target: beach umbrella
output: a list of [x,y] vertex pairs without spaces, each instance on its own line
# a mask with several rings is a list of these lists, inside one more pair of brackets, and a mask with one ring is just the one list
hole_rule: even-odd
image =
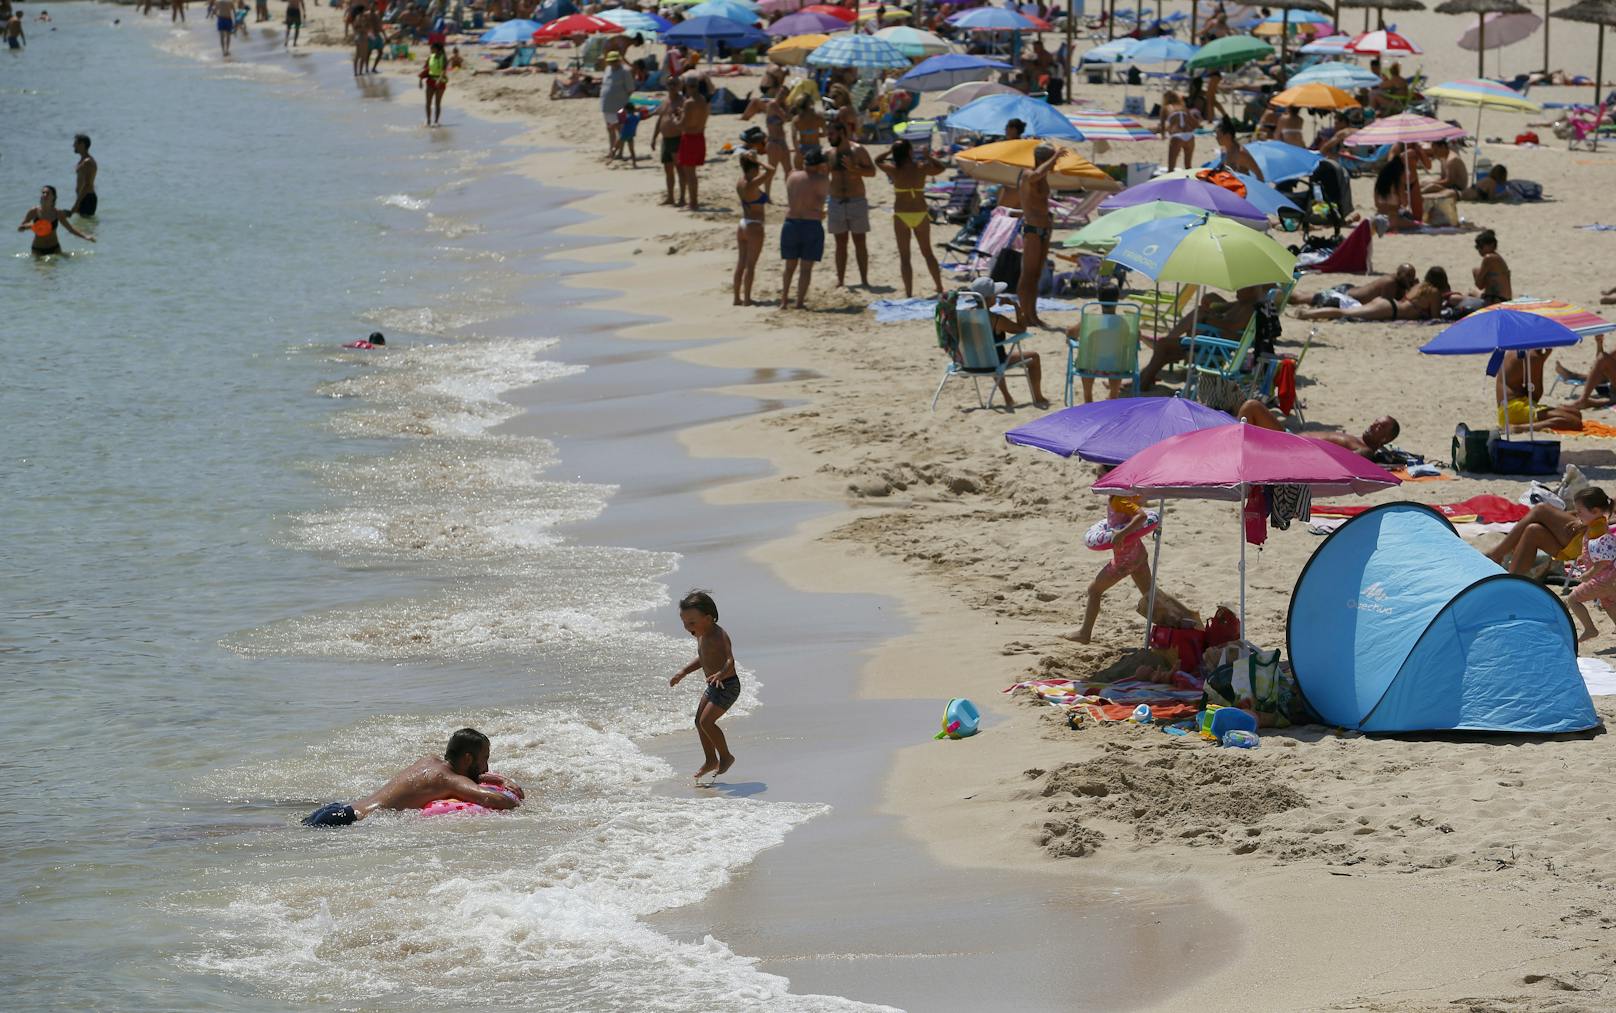
[[800,8],[804,11],[826,14],[850,23],[856,19],[856,12],[849,8],[836,5],[814,4]]
[[580,35],[620,33],[624,30],[621,26],[592,15],[580,14],[573,14],[551,21],[533,32],[532,37],[536,42],[548,42]]
[[[1569,346],[1577,343],[1582,336],[1551,316],[1518,310],[1497,308],[1492,312],[1472,314],[1449,326],[1420,348],[1421,353],[1435,355],[1459,355],[1486,354],[1491,356],[1488,367],[1489,376],[1497,372],[1504,352]],[[1536,403],[1529,369],[1526,376],[1528,403]],[[1505,415],[1505,437],[1509,436],[1509,420]]]
[[1348,52],[1359,55],[1381,56],[1418,55],[1424,51],[1410,40],[1394,31],[1377,30],[1356,35],[1346,46]]
[[1378,119],[1351,135],[1346,143],[1355,146],[1371,147],[1389,143],[1409,143],[1448,140],[1464,136],[1469,133],[1462,128],[1438,120],[1412,113],[1403,113],[1382,119]]
[[1241,224],[1260,229],[1267,228],[1267,216],[1248,201],[1227,189],[1192,178],[1170,177],[1149,181],[1136,185],[1105,199],[1099,207],[1102,212],[1109,212],[1155,200],[1173,201],[1237,220]]
[[1362,8],[1364,12],[1364,31],[1370,31],[1369,10],[1376,10],[1376,26],[1383,26],[1385,21],[1385,11],[1404,12],[1423,11],[1427,7],[1421,0],[1339,0],[1337,8]]
[[1345,47],[1351,40],[1353,36],[1343,35],[1332,35],[1316,39],[1298,48],[1298,52],[1309,55],[1349,55]]
[[1524,40],[1533,34],[1544,22],[1542,18],[1530,12],[1516,14],[1504,13],[1483,14],[1480,24],[1464,31],[1456,42],[1459,48],[1469,51],[1503,48]]
[[[1473,136],[1481,137],[1482,112],[1489,108],[1520,112],[1541,112],[1541,105],[1529,99],[1500,82],[1484,79],[1464,79],[1445,83],[1425,90],[1424,94],[1428,97],[1455,104],[1476,106],[1477,110],[1476,128]],[[1479,152],[1479,144],[1472,150],[1472,169]]]
[[1255,60],[1274,56],[1274,50],[1270,45],[1255,37],[1244,35],[1232,35],[1215,40],[1200,48],[1195,55],[1186,62],[1185,70],[1189,72],[1237,67]]
[[977,99],[955,110],[945,118],[944,125],[949,129],[993,136],[1003,135],[1005,124],[1011,119],[1021,119],[1026,125],[1026,135],[1033,137],[1062,137],[1079,141],[1082,135],[1060,112],[1046,102],[1017,93],[1012,95],[996,94]]
[[1323,157],[1317,152],[1281,141],[1256,141],[1246,143],[1245,149],[1261,169],[1264,179],[1274,183],[1309,177]]
[[[1325,441],[1242,423],[1194,430],[1162,440],[1136,453],[1093,485],[1094,492],[1110,495],[1129,495],[1157,499],[1164,522],[1166,498],[1195,498],[1244,503],[1253,486],[1304,485],[1316,497],[1370,493],[1401,484],[1399,479],[1361,456]],[[1246,564],[1245,559],[1244,511],[1236,511],[1240,548],[1240,630],[1245,631]],[[1159,523],[1147,625],[1153,615],[1161,536]]]
[[1332,11],[1330,6],[1321,0],[1270,0],[1268,6],[1280,8],[1280,56],[1277,74],[1282,86],[1289,71],[1289,49],[1291,32],[1289,28],[1290,19],[1296,17],[1298,12],[1311,12],[1322,14]]
[[672,22],[658,15],[632,10],[619,8],[601,12],[598,16],[602,19],[618,25],[627,32],[638,32],[647,35],[654,35],[665,31],[672,27]]
[[909,26],[896,26],[882,29],[874,33],[874,37],[884,40],[912,59],[918,59],[951,53],[952,47],[950,43],[931,32]]
[[1127,37],[1116,39],[1094,47],[1082,54],[1080,62],[1085,63],[1116,63],[1123,62],[1127,53],[1139,40]]
[[[1231,173],[1246,187],[1244,199],[1266,215],[1277,215],[1281,210],[1300,211],[1299,207],[1288,197],[1273,186],[1251,174],[1240,172]],[[1201,169],[1186,168],[1159,175],[1156,179],[1173,178],[1196,178]],[[1266,231],[1266,221],[1262,227]],[[1258,227],[1252,224],[1247,227]]]
[[1004,435],[1008,444],[1034,448],[1067,458],[1074,457],[1097,464],[1118,465],[1143,450],[1170,437],[1207,428],[1234,424],[1236,420],[1230,415],[1182,397],[1131,397],[1099,401],[1061,409],[1010,430]]
[[688,8],[685,15],[687,19],[705,17],[721,17],[747,25],[757,24],[761,19],[757,12],[732,0],[702,0],[704,1]]
[[908,69],[911,65],[911,59],[890,43],[872,36],[857,34],[836,35],[808,55],[807,65],[817,67],[853,67],[863,70]]
[[1203,209],[1174,201],[1152,200],[1104,214],[1053,245],[1065,249],[1078,249],[1103,253],[1113,248],[1122,233],[1144,223],[1170,218],[1192,216],[1202,213]]
[[1525,298],[1483,307],[1475,311],[1475,314],[1505,310],[1529,313],[1545,317],[1566,327],[1582,337],[1586,337],[1616,331],[1616,324],[1578,305],[1556,299],[1534,299]]
[[766,52],[767,59],[777,64],[789,66],[800,66],[804,64],[808,56],[817,48],[830,40],[830,36],[823,34],[806,34],[787,39],[772,45]]
[[848,24],[840,19],[816,12],[800,12],[786,16],[764,28],[768,34],[775,38],[790,38],[795,36],[811,34],[826,34],[848,30]]
[[805,5],[805,0],[760,0],[759,7],[762,11],[771,14],[779,14],[798,10]]
[[[982,95],[996,93],[992,91],[969,91],[971,85],[984,85],[1003,92],[1015,92],[1011,87],[987,82],[995,70],[1011,69],[1008,63],[980,56],[956,53],[945,53],[923,59],[898,79],[903,86],[919,91],[944,91],[943,100],[952,106],[960,105]],[[956,94],[956,88],[965,89]]]
[[[949,88],[938,98],[952,109],[962,106],[988,95],[1021,95],[1019,91],[1009,86],[986,80],[977,80],[961,83]],[[930,61],[925,61],[914,69],[918,70]],[[899,79],[901,83],[910,76],[906,74]],[[934,59],[947,59],[947,57],[935,57]],[[979,59],[974,56],[968,59]]]
[[1140,273],[1156,282],[1176,282],[1233,291],[1251,286],[1290,282],[1297,257],[1268,236],[1233,220],[1202,211],[1198,214],[1160,219],[1135,226],[1121,233],[1105,259]]
[[1083,141],[1130,142],[1159,140],[1158,136],[1133,117],[1125,114],[1101,112],[1067,112],[1066,119],[1081,133]]
[[1276,36],[1286,32],[1303,33],[1325,35],[1333,25],[1332,18],[1324,14],[1308,10],[1297,10],[1272,13],[1258,22],[1251,32],[1257,36]]
[[1319,83],[1331,85],[1344,91],[1377,87],[1381,82],[1379,76],[1365,68],[1346,62],[1328,62],[1308,68],[1289,78],[1289,84],[1293,86],[1309,83]]
[[1360,108],[1360,103],[1350,95],[1338,88],[1327,84],[1312,82],[1291,87],[1269,98],[1270,104],[1278,106],[1330,110]]
[[1476,24],[1478,35],[1478,76],[1484,76],[1486,14],[1512,14],[1530,13],[1529,9],[1515,0],[1446,0],[1435,8],[1436,13],[1445,14],[1474,14],[1477,18]]
[[995,7],[977,7],[950,16],[947,21],[956,28],[974,31],[1027,31],[1036,29],[1036,23],[1023,14],[1003,8]]
[[718,43],[722,43],[733,48],[768,43],[769,37],[758,28],[728,18],[715,16],[703,16],[688,19],[677,24],[662,35],[662,41],[668,44],[681,45],[704,50]]
[[[973,178],[988,182],[1010,185],[1016,184],[1024,171],[1035,167],[1034,154],[1038,146],[1047,141],[1032,138],[994,142],[959,152],[954,156],[961,170]],[[1070,147],[1057,144],[1059,151],[1055,165],[1047,178],[1050,189],[1067,190],[1115,191],[1121,189],[1121,184]]]
[[525,19],[517,19],[503,22],[480,35],[477,42],[484,44],[514,44],[529,41],[542,26],[540,23]]
[[1126,62],[1145,64],[1177,63],[1188,60],[1198,51],[1198,47],[1170,36],[1158,36],[1150,38],[1138,40],[1126,50],[1125,58]]
[[[1596,68],[1593,103],[1596,108],[1601,105],[1601,94],[1603,87],[1603,60],[1605,27],[1616,25],[1616,0],[1582,0],[1572,6],[1553,12],[1551,16],[1576,22],[1598,26],[1598,37],[1596,53]],[[1594,138],[1597,144],[1597,131]]]

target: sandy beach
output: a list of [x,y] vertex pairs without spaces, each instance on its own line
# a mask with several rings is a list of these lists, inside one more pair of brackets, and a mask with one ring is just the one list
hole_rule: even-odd
[[[858,691],[870,704],[972,698],[990,715],[982,734],[962,742],[933,742],[922,724],[885,773],[883,813],[960,876],[987,875],[1029,896],[1110,881],[1212,905],[1212,927],[1175,953],[1155,953],[1160,987],[1126,1002],[1159,1009],[1562,1010],[1616,1008],[1611,875],[1600,858],[1616,846],[1616,810],[1601,796],[1616,749],[1603,732],[1546,739],[1447,735],[1374,737],[1305,728],[1268,735],[1257,752],[1222,751],[1125,725],[1068,730],[1048,706],[1001,691],[1026,677],[1086,675],[1116,660],[1143,632],[1130,593],[1108,595],[1092,644],[1070,642],[1097,559],[1079,543],[1103,505],[1088,489],[1095,469],[1004,444],[1003,431],[1037,416],[1016,379],[1017,411],[978,411],[966,385],[950,383],[934,413],[928,405],[944,365],[929,322],[880,324],[864,309],[873,298],[903,295],[885,214],[871,234],[873,290],[837,289],[827,254],[803,312],[731,305],[736,166],[716,150],[743,128],[735,116],[713,117],[700,212],[661,206],[662,176],[643,128],[639,168],[606,161],[597,102],[549,100],[550,74],[455,76],[444,115],[474,114],[527,127],[519,143],[544,147],[511,167],[547,186],[574,189],[592,244],[566,254],[598,267],[577,279],[592,306],[655,317],[622,333],[671,345],[680,359],[752,375],[734,394],[772,401],[770,410],[683,428],[678,437],[693,456],[767,460],[768,473],[726,481],[703,492],[711,504],[817,505],[792,535],[754,553],[794,590],[876,594],[897,602],[910,632],[884,643],[865,660]],[[1445,461],[1454,424],[1488,425],[1494,394],[1477,358],[1420,356],[1433,325],[1318,323],[1301,373],[1309,426],[1358,432],[1383,413],[1401,420],[1400,446]],[[1542,148],[1484,144],[1485,156],[1544,186],[1544,203],[1460,206],[1476,225],[1497,230],[1518,292],[1593,305],[1611,283],[1616,236],[1576,228],[1612,218],[1616,152],[1570,151],[1541,126]],[[1235,511],[1224,503],[1173,503],[1162,552],[1162,586],[1206,615],[1237,595]],[[1282,647],[1290,588],[1320,539],[1299,525],[1249,556],[1248,639]],[[1427,51],[1402,62],[1438,81],[1475,74],[1475,56],[1448,44],[1470,21],[1420,11],[1396,19]],[[1375,267],[1444,265],[1459,285],[1475,261],[1471,234],[1387,236],[1373,245]],[[1412,484],[1365,499],[1448,502],[1487,492],[1515,499],[1525,480],[1498,476]],[[1616,443],[1565,434],[1562,456],[1599,485],[1616,478]],[[1554,21],[1554,65],[1591,74],[1594,32]],[[764,302],[779,295],[778,212],[773,208],[756,290]],[[1052,328],[1029,340],[1045,361],[1044,391],[1058,394],[1066,341]],[[1543,117],[1487,112],[1482,134],[1510,139]],[[1164,161],[1164,144],[1151,141],[1104,153],[1100,160]],[[1080,85],[1075,94],[1098,110],[1119,108],[1123,87]],[[1537,37],[1503,53],[1505,75],[1538,66]],[[1605,618],[1584,655],[1610,658],[1616,642]],[[310,39],[336,43],[336,13],[319,9]],[[1287,316],[1281,350],[1299,349],[1311,325]],[[1592,358],[1586,343],[1555,357],[1581,370]],[[1588,89],[1541,88],[1533,98],[1568,101]],[[890,186],[872,181],[872,207],[891,208]],[[779,958],[763,965],[798,982],[800,968]],[[386,64],[387,75],[414,76],[419,64]],[[1616,702],[1596,698],[1602,719],[1616,718]],[[721,81],[744,95],[756,77]],[[1353,188],[1362,209],[1371,181],[1360,178]],[[1304,292],[1350,278],[1320,275]],[[1081,983],[1072,983],[1071,1006],[1086,1006]],[[1444,110],[1469,124],[1474,110]]]

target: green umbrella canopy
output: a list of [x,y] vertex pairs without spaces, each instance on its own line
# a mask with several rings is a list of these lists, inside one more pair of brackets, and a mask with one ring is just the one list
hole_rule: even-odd
[[1184,66],[1189,72],[1236,67],[1257,59],[1271,57],[1275,49],[1261,40],[1249,35],[1233,35],[1218,39],[1202,47]]

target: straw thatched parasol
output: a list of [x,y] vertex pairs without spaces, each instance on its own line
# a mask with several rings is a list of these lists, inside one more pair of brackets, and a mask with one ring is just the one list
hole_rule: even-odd
[[[1321,14],[1335,15],[1331,6],[1323,0],[1270,0],[1264,6],[1282,9],[1287,19],[1290,10],[1303,10]],[[1288,21],[1282,18],[1281,48],[1278,79],[1282,87],[1288,76],[1288,44],[1290,35]]]
[[1426,4],[1419,0],[1338,0],[1337,21],[1338,29],[1340,24],[1339,8],[1360,8],[1364,10],[1364,32],[1370,31],[1369,11],[1373,9],[1376,13],[1376,27],[1384,27],[1384,13],[1388,10],[1396,12],[1418,11],[1427,9]]
[[1551,13],[1551,17],[1597,25],[1599,31],[1596,54],[1595,90],[1593,103],[1596,108],[1600,106],[1603,83],[1603,47],[1605,26],[1616,26],[1616,0],[1581,0],[1574,5]]
[[1485,59],[1485,15],[1491,13],[1517,14],[1530,13],[1530,9],[1515,0],[1446,0],[1434,9],[1441,14],[1475,14],[1478,18],[1479,41],[1478,56],[1478,77],[1485,77],[1484,63]]

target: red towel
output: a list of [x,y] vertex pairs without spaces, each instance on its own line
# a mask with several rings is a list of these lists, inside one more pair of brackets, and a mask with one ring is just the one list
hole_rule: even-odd
[[[1457,503],[1429,505],[1449,518],[1472,518],[1481,523],[1511,523],[1522,519],[1530,508],[1496,495],[1478,495]],[[1371,506],[1355,505],[1314,504],[1311,513],[1317,516],[1351,517],[1368,510]]]
[[1296,360],[1287,356],[1280,361],[1274,384],[1275,395],[1280,412],[1287,416],[1291,414],[1296,402]]

